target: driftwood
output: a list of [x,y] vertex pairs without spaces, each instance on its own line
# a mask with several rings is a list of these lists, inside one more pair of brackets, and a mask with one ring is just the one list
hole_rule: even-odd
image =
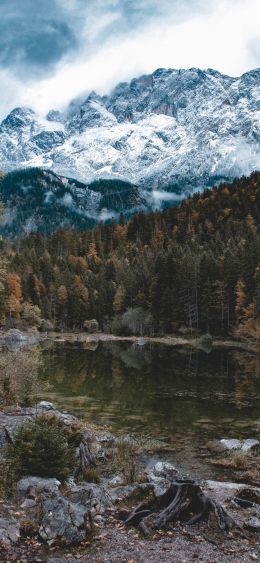
[[95,457],[91,452],[89,446],[87,438],[85,435],[80,443],[78,452],[79,458],[79,464],[77,468],[76,474],[80,474],[84,475],[90,466],[94,467],[96,466],[96,462]]
[[213,515],[219,528],[224,531],[229,531],[232,527],[237,527],[235,522],[227,513],[221,505],[206,495],[202,490],[198,484],[190,480],[181,480],[173,482],[166,492],[153,502],[147,503],[141,503],[130,512],[125,512],[124,516],[125,524],[130,525],[137,526],[146,534],[153,530],[164,528],[170,523],[181,522],[191,525],[201,521],[209,522],[210,517]]

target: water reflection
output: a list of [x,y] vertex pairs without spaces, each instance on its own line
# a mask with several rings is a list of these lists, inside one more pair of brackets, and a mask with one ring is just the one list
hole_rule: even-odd
[[199,351],[173,348],[156,344],[147,344],[142,347],[123,342],[108,342],[71,345],[65,343],[52,345],[49,349],[43,350],[43,360],[42,377],[50,381],[51,389],[49,397],[62,407],[67,408],[98,424],[108,424],[117,429],[124,429],[158,435],[164,435],[171,439],[172,435],[193,435],[197,439],[222,436],[252,437],[255,430],[260,404],[260,395],[259,358],[246,352],[232,352],[225,350],[214,350],[209,354]]

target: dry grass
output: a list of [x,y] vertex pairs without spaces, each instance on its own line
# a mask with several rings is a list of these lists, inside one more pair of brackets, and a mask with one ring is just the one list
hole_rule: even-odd
[[17,404],[26,405],[33,404],[37,399],[38,393],[45,389],[47,384],[39,380],[38,373],[41,362],[41,357],[40,350],[38,347],[30,348],[28,347],[14,351],[1,351],[0,356],[0,389],[1,403],[4,405],[13,405]]
[[112,455],[111,468],[115,471],[119,471],[124,474],[124,479],[126,484],[135,482],[138,478],[137,454],[138,450],[138,445],[131,440],[124,438],[118,439],[112,450]]
[[6,499],[12,497],[16,489],[17,475],[15,468],[13,464],[10,460],[5,459],[1,459],[0,462],[0,499]]
[[85,468],[82,476],[85,481],[98,484],[100,481],[100,474],[98,468],[93,466],[89,466],[88,468]]

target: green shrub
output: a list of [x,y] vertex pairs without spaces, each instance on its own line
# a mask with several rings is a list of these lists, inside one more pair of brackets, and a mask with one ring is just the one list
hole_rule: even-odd
[[84,321],[83,327],[87,332],[91,333],[95,333],[99,331],[99,324],[97,320],[95,319],[90,319],[92,320],[88,320]]
[[62,423],[55,417],[50,418],[43,416],[39,416],[34,420],[27,423],[18,430],[15,436],[13,444],[9,448],[9,454],[20,475],[32,475],[42,477],[55,477],[62,480],[66,479],[70,473],[73,463],[73,457],[71,448],[69,446]]

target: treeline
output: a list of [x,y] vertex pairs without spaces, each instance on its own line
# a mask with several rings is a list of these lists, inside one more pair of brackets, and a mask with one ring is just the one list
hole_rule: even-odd
[[0,224],[0,235],[13,237],[28,233],[34,230],[47,234],[52,232],[61,226],[80,230],[92,228],[96,224],[98,216],[102,216],[102,210],[107,217],[118,216],[123,209],[128,218],[136,211],[144,208],[146,202],[141,195],[138,187],[130,183],[115,179],[98,180],[89,184],[85,184],[74,179],[62,177],[52,171],[39,168],[28,168],[14,171],[0,177],[0,197],[4,207],[4,215],[3,220]]
[[11,241],[6,239],[2,243],[2,264],[0,274],[0,302],[2,319],[10,323],[26,322],[47,329],[53,326],[57,329],[90,327],[89,320],[96,319],[101,329],[126,334],[159,334],[180,331],[199,331],[222,335],[238,333],[247,337],[260,338],[260,173],[253,173],[250,178],[243,178],[200,193],[176,206],[152,213],[139,213],[126,222],[122,215],[119,223],[99,224],[90,230],[79,231],[61,228],[51,235],[36,233]]

